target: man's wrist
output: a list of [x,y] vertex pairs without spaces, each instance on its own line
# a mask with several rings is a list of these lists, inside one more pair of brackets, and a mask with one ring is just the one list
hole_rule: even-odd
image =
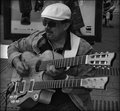
[[60,80],[68,78],[67,77],[67,75],[65,74],[60,74],[62,75],[58,75],[52,78],[56,79],[54,80]]
[[19,56],[18,56],[14,58],[12,62],[13,66],[15,67],[18,62],[20,62],[20,60]]

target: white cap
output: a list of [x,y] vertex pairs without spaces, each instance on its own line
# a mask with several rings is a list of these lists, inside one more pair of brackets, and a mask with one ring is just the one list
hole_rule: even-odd
[[55,20],[59,20],[62,21],[60,20],[70,19],[71,17],[71,12],[70,8],[66,5],[62,3],[57,3],[49,5],[43,10],[43,12],[41,13],[41,17],[43,17]]

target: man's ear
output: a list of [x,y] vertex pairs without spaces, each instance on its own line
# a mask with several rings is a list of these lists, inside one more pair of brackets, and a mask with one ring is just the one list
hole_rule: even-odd
[[68,22],[64,24],[64,30],[66,30],[70,27],[70,23]]

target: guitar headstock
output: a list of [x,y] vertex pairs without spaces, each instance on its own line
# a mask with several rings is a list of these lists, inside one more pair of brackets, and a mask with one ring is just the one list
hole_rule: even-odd
[[86,64],[92,65],[95,66],[106,66],[104,67],[109,66],[111,65],[111,62],[115,55],[115,53],[111,53],[107,52],[106,53],[100,52],[102,53],[97,53],[85,56],[87,57],[86,60]]
[[89,78],[81,79],[81,86],[85,87],[86,88],[92,88],[95,89],[93,88],[98,89],[104,89],[105,87],[106,82],[107,84],[108,78],[109,77],[91,77]]

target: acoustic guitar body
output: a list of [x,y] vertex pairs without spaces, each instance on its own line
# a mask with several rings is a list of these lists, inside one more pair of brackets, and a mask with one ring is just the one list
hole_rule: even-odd
[[[38,90],[33,89],[34,84],[38,81],[42,81],[48,80],[50,79],[51,81],[52,78],[45,76],[47,77],[43,80],[43,75],[44,71],[36,72],[35,69],[36,62],[39,60],[44,61],[48,60],[52,60],[53,58],[53,53],[50,51],[45,51],[42,55],[38,56],[34,55],[33,53],[27,52],[23,53],[22,56],[22,61],[26,63],[30,68],[30,70],[28,76],[23,77],[19,76],[19,75],[15,69],[13,69],[13,72],[11,80],[15,86],[18,85],[18,87],[15,87],[15,88],[10,97],[10,102],[11,100],[12,105],[18,106],[19,105],[23,105],[24,107],[28,106],[29,107],[33,107],[33,104],[36,104],[36,102],[44,103],[45,104],[49,104],[51,100],[52,96],[55,91],[55,90],[48,89],[44,89]],[[63,58],[60,54],[54,53],[54,57],[59,59],[62,58]],[[26,103],[31,103],[31,105],[29,104],[29,106],[25,104],[28,104]]]

